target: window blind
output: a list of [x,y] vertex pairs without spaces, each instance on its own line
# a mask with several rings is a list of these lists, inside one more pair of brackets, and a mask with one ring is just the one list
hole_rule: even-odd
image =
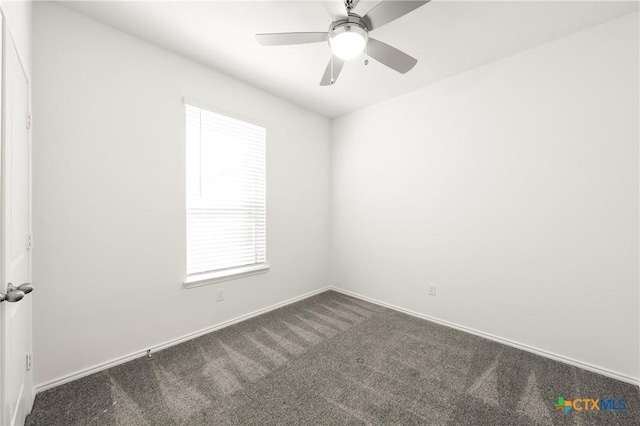
[[189,276],[246,266],[266,264],[266,128],[187,104],[186,111],[187,225],[187,272]]

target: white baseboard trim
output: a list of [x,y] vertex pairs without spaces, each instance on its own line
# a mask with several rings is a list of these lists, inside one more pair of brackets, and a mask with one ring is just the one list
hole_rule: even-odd
[[[206,334],[232,325],[302,300],[330,290],[330,287],[324,287],[284,301],[220,323],[163,343],[150,348],[152,353],[171,347]],[[44,383],[36,385],[34,395],[38,393],[81,378],[110,368],[147,355],[147,349],[144,349],[82,370]]]
[[503,344],[570,365],[631,384],[636,386],[640,386],[640,380],[636,378],[604,368],[540,349],[508,339],[497,336],[468,327],[426,315],[387,303],[356,293],[333,286],[329,286],[329,289],[365,301],[391,309],[416,317],[472,334]]
[[[570,358],[477,330],[406,309],[356,293],[333,286],[328,286],[252,312],[160,344],[150,348],[152,353],[171,347],[206,334],[246,320],[327,291],[331,290],[410,315],[442,325],[456,329],[551,359],[638,386],[640,385],[640,379]],[[75,380],[110,368],[147,355],[148,350],[144,349],[79,371],[35,386],[34,397],[38,393]]]

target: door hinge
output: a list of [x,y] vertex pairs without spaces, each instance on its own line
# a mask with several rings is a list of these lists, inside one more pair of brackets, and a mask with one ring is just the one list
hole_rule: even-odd
[[33,114],[29,113],[27,115],[26,125],[27,129],[31,129],[32,127],[32,115]]
[[31,353],[27,353],[26,356],[26,370],[28,371],[32,369],[32,364],[33,360],[32,359],[32,355]]
[[27,250],[31,250],[32,249],[34,245],[33,241],[33,237],[32,234],[29,234],[28,237],[27,246]]

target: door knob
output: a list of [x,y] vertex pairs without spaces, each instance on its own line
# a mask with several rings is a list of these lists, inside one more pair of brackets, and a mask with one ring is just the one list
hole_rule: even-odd
[[34,290],[34,286],[30,283],[23,283],[17,287],[17,290],[19,290],[25,293],[25,295],[30,293]]
[[24,298],[25,295],[33,291],[34,288],[33,285],[29,283],[25,283],[17,287],[15,287],[11,282],[7,286],[7,290],[6,294],[0,293],[0,302],[4,301],[11,302],[17,302]]

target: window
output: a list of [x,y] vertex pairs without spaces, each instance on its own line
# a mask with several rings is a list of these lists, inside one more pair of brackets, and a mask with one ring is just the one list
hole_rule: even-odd
[[266,129],[257,125],[216,113],[187,103],[186,108],[187,237],[187,286],[203,284],[266,271],[266,183],[265,174]]

